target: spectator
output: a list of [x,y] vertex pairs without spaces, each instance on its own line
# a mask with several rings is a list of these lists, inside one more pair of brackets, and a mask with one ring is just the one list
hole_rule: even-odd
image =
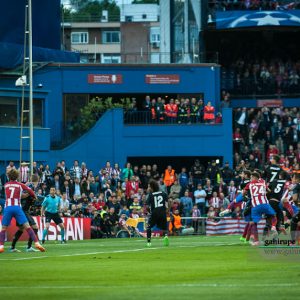
[[204,108],[204,122],[207,123],[214,123],[215,117],[215,108],[212,106],[210,101],[208,101],[206,106]]
[[[180,201],[183,207],[183,217],[188,218],[192,217],[191,216],[191,213],[193,205],[192,199],[189,195],[189,191],[187,189],[184,193],[184,196],[180,198]],[[183,225],[191,226],[191,219],[187,219],[183,221]]]
[[235,186],[235,184],[233,180],[231,180],[228,188],[228,193],[229,201],[232,202],[234,201],[236,195],[237,189]]
[[194,165],[192,167],[190,172],[193,179],[193,186],[196,187],[199,183],[202,184],[202,180],[204,179],[205,175],[205,169],[203,165],[202,165],[198,159],[196,159]]
[[180,196],[183,196],[184,193],[187,188],[188,188],[189,182],[188,173],[187,175],[186,169],[184,166],[181,170],[181,174],[180,172],[178,176],[179,183],[181,187]]
[[174,182],[174,183],[171,187],[170,189],[169,196],[176,199],[180,197],[181,187],[178,180],[176,178]]
[[169,230],[172,235],[179,235],[179,232],[180,234],[183,227],[181,221],[181,217],[177,208],[171,216],[170,215]]
[[206,203],[206,199],[207,195],[204,189],[203,189],[201,184],[199,184],[198,183],[197,188],[194,193],[195,203],[197,206],[201,213],[201,215],[204,215],[205,211]]
[[230,168],[229,163],[230,162],[226,161],[224,166],[221,170],[221,177],[225,180],[223,181],[227,184],[229,183],[231,178],[233,178],[233,176],[234,174],[232,169]]
[[82,174],[82,170],[79,166],[79,164],[78,160],[74,160],[74,164],[73,165],[70,169],[70,174],[72,179],[75,180],[75,178],[79,178],[77,179],[81,180]]
[[128,162],[126,165],[126,166],[122,171],[121,177],[124,182],[125,178],[129,179],[130,180],[133,175],[133,170],[131,168],[131,164]]
[[198,205],[194,205],[192,211],[192,227],[194,228],[194,232],[197,233],[198,231],[199,223],[199,219],[197,219],[201,217],[201,213],[197,206]]
[[164,183],[166,186],[169,193],[170,191],[170,189],[173,184],[174,184],[176,177],[175,170],[171,168],[173,167],[170,165],[168,165],[167,168],[164,173]]

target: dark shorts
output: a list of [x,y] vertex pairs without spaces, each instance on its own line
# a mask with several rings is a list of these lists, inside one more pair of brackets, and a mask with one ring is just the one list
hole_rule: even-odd
[[148,228],[150,225],[150,229],[151,228],[155,226],[161,229],[162,230],[166,230],[168,229],[167,220],[166,211],[162,210],[154,210],[156,211],[152,212],[148,220]]
[[51,221],[52,219],[56,225],[63,223],[62,219],[61,218],[58,213],[53,213],[45,212],[45,215],[46,223],[50,223]]
[[[24,213],[30,226],[32,226],[36,225],[36,223],[32,216],[27,212],[24,211]],[[19,226],[23,225],[21,223],[20,225],[17,221],[16,225]]]

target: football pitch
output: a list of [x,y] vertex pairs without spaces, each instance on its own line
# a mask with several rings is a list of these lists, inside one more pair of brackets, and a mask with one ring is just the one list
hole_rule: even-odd
[[[147,248],[145,239],[106,239],[83,241],[71,241],[64,245],[53,242],[46,243],[47,253],[11,253],[7,251],[0,255],[0,299],[139,299],[223,299],[298,299],[300,291],[300,271],[299,260],[300,254],[296,257],[291,258],[281,257],[272,258],[261,254],[259,249],[240,243],[238,236],[215,237],[193,236],[191,237],[176,237],[170,238],[170,247],[164,247],[160,238],[153,238],[151,248]],[[24,250],[25,243],[20,243],[17,248]]]

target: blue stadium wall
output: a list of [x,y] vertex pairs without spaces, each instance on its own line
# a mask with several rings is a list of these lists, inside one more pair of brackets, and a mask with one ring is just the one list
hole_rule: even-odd
[[[44,127],[55,129],[56,131],[55,136],[59,135],[59,125],[63,120],[63,94],[112,94],[155,94],[155,93],[163,95],[168,94],[198,94],[203,93],[205,102],[210,100],[214,106],[218,107],[220,99],[220,67],[216,65],[110,65],[92,65],[70,64],[52,64],[36,71],[34,74],[33,84],[34,88],[34,98],[38,98],[44,101]],[[90,84],[87,77],[91,74],[116,74],[122,76],[122,84]],[[178,75],[180,79],[178,84],[147,84],[145,81],[145,75]],[[15,88],[15,79],[4,78],[0,78],[0,96],[8,96],[19,93],[21,97],[21,90]],[[37,88],[41,84],[43,88]]]
[[[219,106],[220,76],[220,70],[218,66],[212,65],[147,65],[142,66],[112,65],[77,65],[53,64],[34,72],[34,98],[44,102],[44,128],[36,129],[34,138],[35,160],[41,162],[47,162],[53,165],[58,160],[64,159],[69,163],[75,159],[86,161],[92,169],[97,169],[107,160],[124,164],[128,156],[144,156],[220,156],[231,162],[232,158],[232,124],[231,109],[224,111],[224,125],[218,125],[142,126],[124,126],[123,117],[121,110],[108,111],[90,131],[69,147],[59,151],[50,151],[51,136],[60,134],[58,124],[63,121],[63,94],[128,94],[132,93],[153,94],[188,94],[203,93],[205,101],[211,100],[214,106]],[[1,161],[19,160],[19,128],[7,127],[0,127],[0,153]],[[122,74],[122,84],[88,84],[88,74]],[[165,74],[178,75],[180,79],[179,84],[147,84],[144,77],[148,74]],[[14,86],[15,78],[0,78],[0,96],[11,97],[21,97],[21,90]],[[28,160],[28,143],[24,145],[25,152],[24,158]],[[42,88],[37,88],[38,84],[42,84]]]

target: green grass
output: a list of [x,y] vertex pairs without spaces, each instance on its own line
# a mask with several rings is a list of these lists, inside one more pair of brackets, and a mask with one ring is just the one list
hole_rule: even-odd
[[[12,253],[6,252],[0,255],[0,299],[113,299],[160,299],[165,300],[172,299],[255,299],[289,299],[298,298],[300,290],[300,272],[298,259],[269,259],[265,256],[260,255],[259,250],[248,245],[239,244],[239,236],[229,237],[180,237],[170,238],[170,247],[163,247],[162,239],[153,239],[151,248],[145,248],[146,239],[110,239],[70,242],[65,245],[56,244],[52,242],[46,243],[47,253]],[[24,249],[24,243],[19,243],[19,249]]]

